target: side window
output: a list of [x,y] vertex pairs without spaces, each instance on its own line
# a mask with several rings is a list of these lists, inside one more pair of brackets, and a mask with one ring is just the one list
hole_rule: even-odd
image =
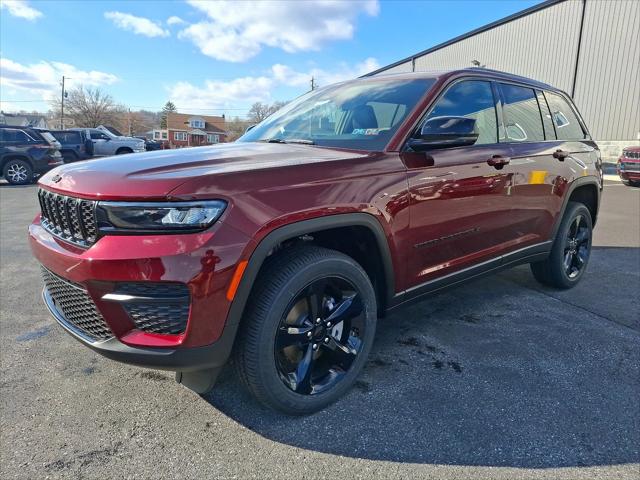
[[542,117],[543,124],[545,136],[545,140],[555,140],[556,136],[551,114],[546,100],[543,93],[540,91],[536,91],[536,94]]
[[107,135],[97,130],[91,130],[90,133],[91,139],[94,140],[102,139],[106,139],[108,138]]
[[438,101],[427,117],[426,121],[438,117],[464,117],[474,119],[479,136],[475,144],[476,145],[497,143],[497,124],[495,102],[490,81],[468,80],[457,83],[450,87]]
[[576,115],[571,107],[564,98],[557,94],[545,92],[545,95],[548,101],[553,121],[556,128],[557,138],[561,140],[580,140],[585,138],[585,134]]
[[533,89],[509,84],[500,84],[504,102],[503,107],[503,111],[506,133],[509,141],[522,142],[533,142],[542,141],[545,139],[541,116],[536,96]]

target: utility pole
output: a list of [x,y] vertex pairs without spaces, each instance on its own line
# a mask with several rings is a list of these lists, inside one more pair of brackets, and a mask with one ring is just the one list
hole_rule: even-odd
[[311,86],[311,90],[315,90],[316,86],[314,77],[312,75],[310,82]]
[[128,134],[130,138],[132,135],[132,129],[131,114],[131,110],[132,109],[128,108]]
[[60,122],[60,126],[61,130],[64,130],[64,109],[65,89],[65,76],[62,76],[62,81],[61,102],[61,109]]

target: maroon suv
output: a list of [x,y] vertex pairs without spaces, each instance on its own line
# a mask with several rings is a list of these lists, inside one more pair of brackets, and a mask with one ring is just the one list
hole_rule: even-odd
[[220,370],[233,352],[239,378],[261,402],[292,415],[318,411],[350,389],[361,370],[373,343],[377,319],[387,312],[450,285],[518,264],[529,263],[536,279],[556,288],[573,288],[585,273],[602,186],[600,152],[568,95],[544,83],[485,69],[469,69],[443,73],[418,73],[363,78],[313,91],[287,105],[232,144],[137,154],[66,165],[50,172],[40,180],[40,212],[29,229],[31,248],[42,266],[45,303],[58,322],[77,340],[109,358],[140,366],[177,371],[176,379],[201,394],[210,390]]
[[620,178],[626,185],[633,186],[640,186],[640,146],[631,146],[623,149],[623,151],[617,162],[617,172]]

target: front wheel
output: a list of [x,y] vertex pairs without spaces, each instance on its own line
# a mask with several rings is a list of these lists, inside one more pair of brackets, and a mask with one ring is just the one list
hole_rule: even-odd
[[13,160],[8,160],[4,167],[3,172],[4,177],[11,185],[22,185],[32,183],[34,175],[31,166],[24,160],[15,159]]
[[116,151],[116,155],[121,155],[126,154],[133,153],[133,150],[129,148],[123,147],[124,148],[120,148]]
[[574,287],[584,275],[590,255],[592,240],[592,220],[590,212],[584,204],[576,202],[569,202],[552,247],[549,257],[544,261],[532,263],[531,268],[533,275],[540,283],[557,288],[566,289]]
[[365,363],[374,338],[377,318],[375,293],[369,278],[360,265],[351,258],[339,252],[313,246],[293,247],[268,259],[252,291],[249,306],[238,333],[239,341],[236,351],[236,365],[240,378],[253,395],[265,405],[291,415],[309,414],[320,410],[338,399],[352,386]]

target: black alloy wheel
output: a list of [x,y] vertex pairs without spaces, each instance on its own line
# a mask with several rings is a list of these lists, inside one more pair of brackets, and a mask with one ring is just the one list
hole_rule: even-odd
[[351,388],[364,366],[374,338],[377,319],[377,305],[375,292],[367,273],[353,258],[336,251],[312,245],[302,245],[287,248],[267,259],[253,285],[234,348],[236,370],[241,381],[258,400],[269,407],[290,415],[310,414],[322,409],[338,399]]
[[562,220],[560,224],[548,258],[542,261],[531,263],[531,269],[534,276],[540,283],[556,288],[565,289],[575,287],[585,273],[590,255],[592,243],[592,219],[590,211],[584,204],[576,202],[569,202]]
[[571,280],[578,276],[586,265],[589,255],[591,243],[591,227],[587,225],[585,217],[579,213],[571,223],[565,240],[563,266],[567,275]]
[[346,375],[363,346],[362,340],[366,327],[363,316],[364,312],[359,293],[354,285],[347,280],[336,277],[326,277],[317,280],[300,291],[290,304],[278,328],[274,348],[278,373],[285,385],[296,393],[306,395],[315,395],[331,389]]

